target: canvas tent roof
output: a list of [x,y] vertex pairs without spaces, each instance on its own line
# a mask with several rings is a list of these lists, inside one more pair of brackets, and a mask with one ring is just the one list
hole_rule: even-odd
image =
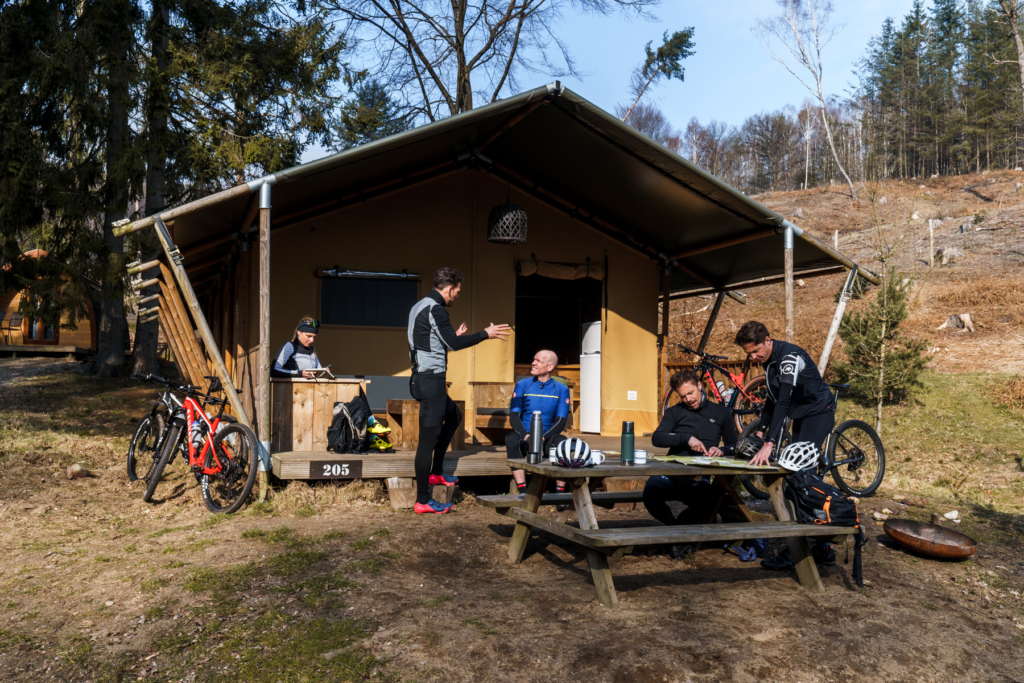
[[[675,294],[723,287],[783,273],[783,226],[791,223],[556,83],[255,180],[162,213],[163,221],[173,225],[175,244],[184,251],[196,252],[199,245],[244,227],[255,218],[256,199],[263,181],[272,181],[273,228],[286,226],[417,183],[466,168],[477,168],[510,183],[513,195],[524,192],[661,262],[674,261],[670,287]],[[795,242],[794,262],[797,273],[856,264],[804,232]],[[153,224],[148,217],[123,228],[126,233]]]

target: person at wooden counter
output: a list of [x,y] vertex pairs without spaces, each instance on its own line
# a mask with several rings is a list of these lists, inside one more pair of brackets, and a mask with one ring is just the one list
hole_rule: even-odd
[[284,344],[277,353],[271,371],[271,376],[279,378],[313,378],[317,375],[311,371],[321,367],[314,346],[320,323],[311,317],[304,317],[299,321],[294,334],[293,340]]

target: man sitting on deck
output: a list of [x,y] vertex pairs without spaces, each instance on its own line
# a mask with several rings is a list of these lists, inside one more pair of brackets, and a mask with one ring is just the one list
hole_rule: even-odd
[[[535,354],[531,367],[531,377],[521,380],[516,384],[510,406],[510,420],[513,430],[506,438],[507,458],[523,458],[527,452],[530,425],[534,411],[540,411],[543,422],[543,456],[546,461],[549,448],[555,447],[567,438],[561,434],[566,424],[570,408],[570,397],[568,387],[551,376],[558,363],[558,356],[551,350],[541,350]],[[525,491],[525,471],[513,469],[513,476],[521,493]],[[559,488],[564,489],[564,482],[557,482]]]
[[[699,376],[693,369],[684,369],[670,377],[670,388],[681,397],[681,402],[667,409],[661,422],[652,437],[652,445],[658,448],[668,448],[668,455],[699,455],[715,457],[732,454],[737,439],[733,416],[723,404],[709,402],[704,394]],[[643,492],[644,503],[650,515],[667,525],[683,525],[709,523],[712,512],[723,496],[706,477],[698,481],[683,477],[654,476],[649,478]],[[732,501],[722,499],[718,509],[725,519],[746,521]],[[668,504],[672,500],[688,506],[676,518]],[[674,545],[671,549],[672,556],[678,559],[689,553],[687,547]]]

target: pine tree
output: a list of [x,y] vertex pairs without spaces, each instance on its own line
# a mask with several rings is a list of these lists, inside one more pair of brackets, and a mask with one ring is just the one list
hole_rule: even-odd
[[901,401],[908,397],[914,389],[921,386],[919,375],[928,362],[922,355],[928,342],[905,336],[900,332],[900,325],[908,316],[908,302],[913,280],[891,269],[876,297],[876,301],[868,304],[863,313],[845,313],[839,331],[847,360],[835,362],[834,371],[841,382],[850,382],[853,393],[876,407],[876,432],[882,434],[882,408],[884,403]]
[[337,130],[338,149],[346,149],[379,139],[407,130],[410,126],[410,115],[390,95],[384,86],[378,80],[372,79],[363,81],[356,86],[354,98],[345,104],[342,109]]

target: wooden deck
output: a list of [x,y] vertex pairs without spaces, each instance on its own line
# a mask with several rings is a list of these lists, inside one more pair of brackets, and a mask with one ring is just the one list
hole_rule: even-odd
[[39,344],[15,345],[0,344],[0,353],[20,354],[25,356],[36,355],[86,355],[90,353],[89,349],[72,346]]
[[[414,451],[401,451],[394,453],[339,454],[323,451],[286,451],[272,454],[273,472],[279,479],[382,479],[392,477],[414,477]],[[477,446],[462,450],[449,452],[445,459],[445,473],[461,477],[482,476],[511,476],[504,446]],[[587,435],[585,439],[592,448],[602,450],[619,450],[619,438]],[[636,448],[648,450],[649,458],[653,453],[649,438],[636,437]]]

